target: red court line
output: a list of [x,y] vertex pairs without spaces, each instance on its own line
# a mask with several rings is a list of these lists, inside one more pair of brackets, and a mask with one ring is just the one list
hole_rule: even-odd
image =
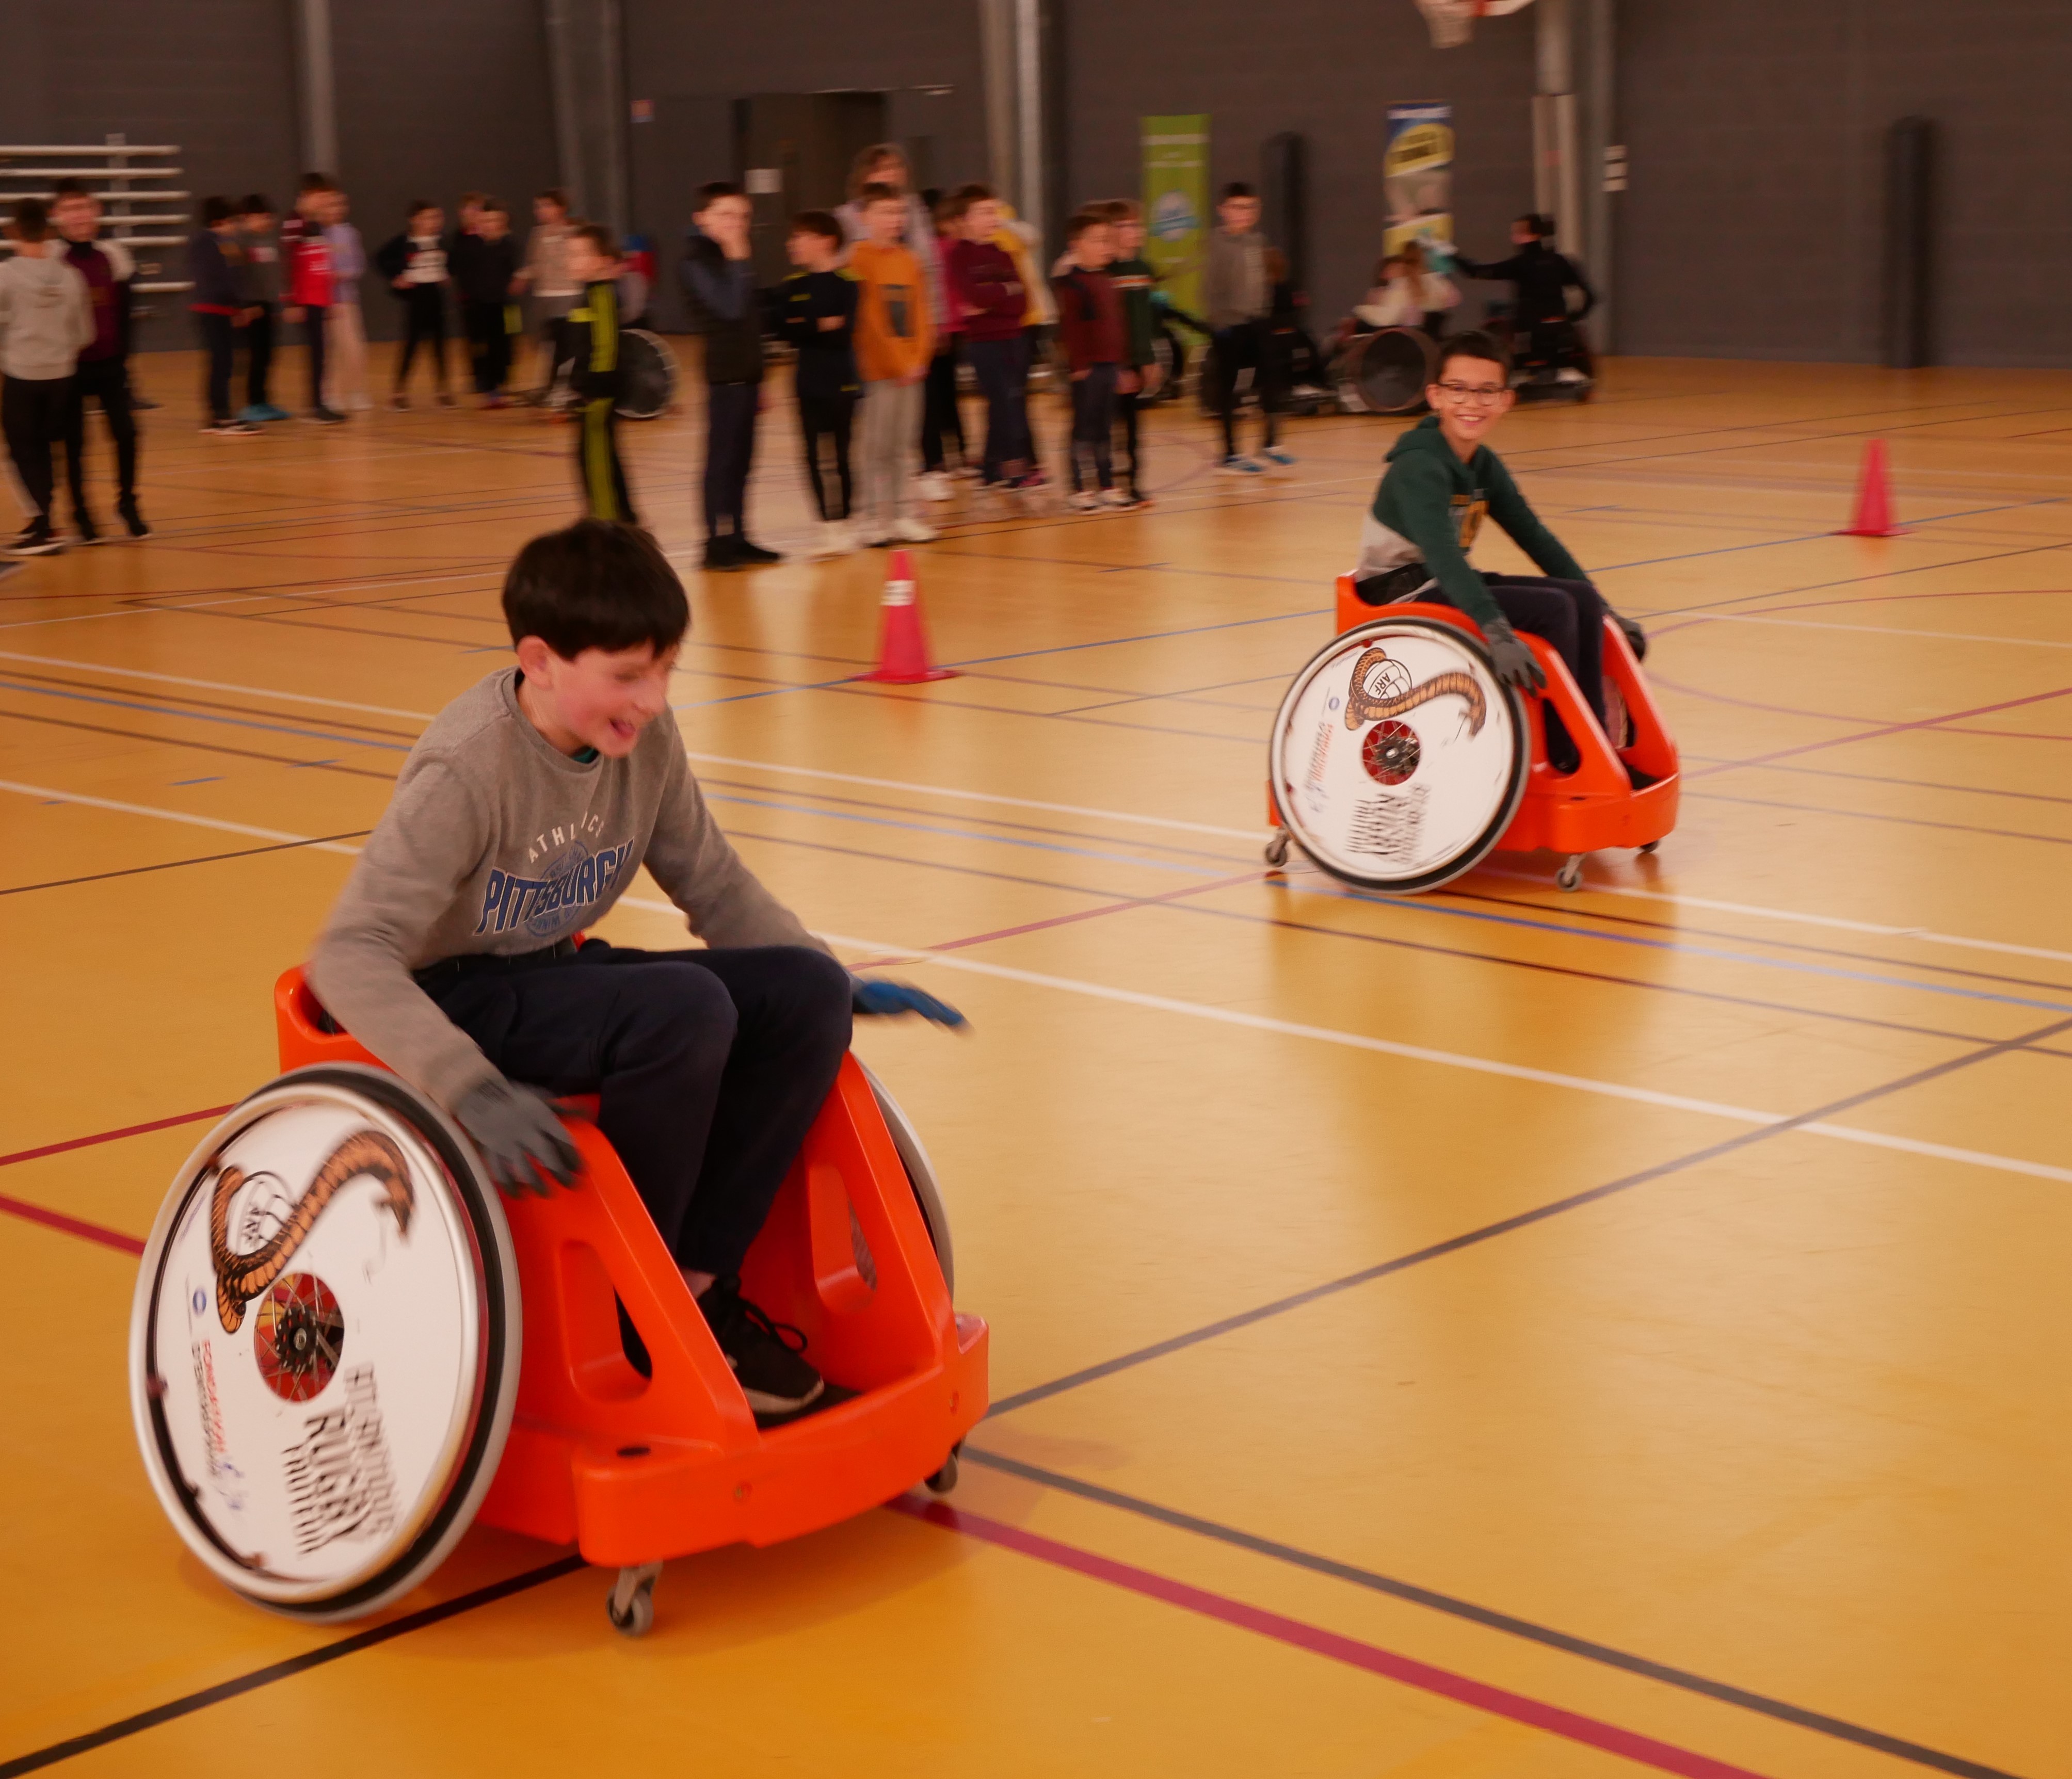
[[2062,688],[1933,717],[1887,724],[1865,731],[1790,747],[1745,759],[1702,767],[1683,774],[1687,781],[1729,770],[1758,766],[1811,752],[1908,732],[1934,729],[1971,717],[2072,696],[2072,688]]
[[[134,1255],[142,1255],[145,1242],[124,1232],[68,1215],[56,1210],[0,1194],[0,1214],[10,1214]],[[0,1168],[220,1116],[232,1108],[224,1106],[195,1111],[0,1156]]]
[[938,1502],[923,1503],[903,1496],[887,1504],[894,1510],[1264,1636],[1302,1650],[1342,1662],[1423,1691],[1445,1698],[1688,1779],[1764,1779],[1751,1771],[1298,1621]]

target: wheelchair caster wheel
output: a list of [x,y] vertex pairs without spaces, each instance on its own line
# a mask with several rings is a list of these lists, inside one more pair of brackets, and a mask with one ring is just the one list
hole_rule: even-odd
[[607,1613],[615,1629],[627,1637],[643,1637],[652,1627],[654,1621],[653,1588],[663,1567],[660,1562],[622,1568],[607,1601]]
[[1264,862],[1270,867],[1278,869],[1285,865],[1289,856],[1290,846],[1289,836],[1285,828],[1276,828],[1266,843],[1264,850]]
[[1651,840],[1638,848],[1638,851],[1640,856],[1652,855],[1657,852],[1659,844],[1659,840]]
[[925,1485],[931,1493],[939,1496],[949,1493],[956,1488],[959,1476],[959,1463],[957,1452],[954,1448],[947,1456],[942,1467],[925,1479]]
[[1564,892],[1574,892],[1581,886],[1584,855],[1572,856],[1560,868],[1556,877],[1557,885]]

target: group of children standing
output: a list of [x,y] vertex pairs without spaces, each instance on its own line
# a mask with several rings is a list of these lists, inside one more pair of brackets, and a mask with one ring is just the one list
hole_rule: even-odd
[[[1027,384],[1038,337],[1054,323],[1073,390],[1072,507],[1144,506],[1138,405],[1160,374],[1153,351],[1153,269],[1141,257],[1144,228],[1137,206],[1122,199],[1087,207],[1071,220],[1067,252],[1046,288],[1030,267],[1029,239],[989,187],[968,183],[931,207],[911,190],[907,161],[895,145],[879,145],[858,158],[849,201],[836,212],[808,211],[792,217],[786,246],[793,269],[774,292],[758,293],[750,257],[750,201],[738,186],[720,181],[701,188],[682,272],[695,328],[704,335],[709,431],[704,486],[708,569],[727,571],[779,560],[747,536],[743,507],[759,406],[763,320],[796,350],[796,390],[806,471],[820,521],[811,555],[821,559],[858,547],[933,540],[917,502],[950,498],[952,466],[988,490],[1022,494],[1046,485],[1028,415]],[[975,463],[968,457],[956,396],[959,355],[969,364],[986,403],[985,436]],[[1119,478],[1113,441],[1119,429],[1124,446]]]
[[51,553],[65,546],[55,526],[55,450],[64,450],[74,541],[89,545],[109,538],[91,512],[84,487],[85,405],[98,404],[117,452],[117,515],[133,540],[149,535],[138,501],[138,435],[128,376],[134,260],[118,241],[101,240],[101,205],[84,184],[69,178],[59,183],[50,202],[27,198],[15,203],[6,231],[13,251],[0,269],[0,425],[29,514],[22,531],[5,553],[18,558]]

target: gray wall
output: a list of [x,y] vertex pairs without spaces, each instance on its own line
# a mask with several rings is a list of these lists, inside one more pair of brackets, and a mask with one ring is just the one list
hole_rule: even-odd
[[1867,361],[1878,357],[1885,129],[1901,116],[1923,114],[1938,125],[1938,240],[1932,280],[1937,362],[1985,364],[2072,365],[2072,6],[2065,0],[1622,0],[1618,106],[1633,171],[1618,220],[1619,351],[1636,354]]
[[[138,142],[179,144],[185,191],[238,196],[257,188],[285,205],[302,169],[291,12],[288,0],[0,0],[0,142],[93,143],[117,131]],[[341,166],[335,171],[352,192],[356,220],[372,248],[399,226],[402,204],[420,192],[446,202],[469,186],[497,191],[525,220],[531,191],[553,181],[557,158],[538,0],[340,0],[333,7]],[[192,343],[176,297],[173,312],[145,329],[145,346],[183,347]],[[371,332],[393,331],[393,306],[372,290],[365,304]],[[176,248],[165,251],[170,277],[183,261]]]
[[[1149,114],[1209,113],[1213,181],[1259,180],[1261,145],[1277,131],[1299,131],[1308,139],[1311,298],[1315,318],[1326,329],[1363,294],[1380,247],[1385,216],[1381,172],[1388,105],[1396,101],[1449,101],[1454,107],[1459,148],[1453,195],[1459,238],[1469,253],[1492,257],[1507,249],[1509,219],[1532,207],[1531,124],[1534,30],[1531,13],[1482,22],[1471,47],[1437,52],[1411,0],[1375,0],[1349,8],[1337,0],[1204,0],[1181,14],[1157,4],[1067,0],[1067,187],[1074,201],[1141,191],[1140,117]],[[1466,314],[1475,316],[1499,287],[1469,285]]]
[[680,0],[623,0],[627,98],[654,102],[655,122],[630,126],[633,229],[656,237],[662,262],[656,306],[666,324],[675,325],[678,310],[674,270],[696,186],[712,179],[734,178],[732,101],[754,95],[852,89],[887,94],[887,135],[924,148],[927,181],[944,187],[988,175],[976,0],[886,0],[869,6],[834,5],[832,0],[767,0],[692,8]]
[[[486,190],[505,202],[520,236],[530,227],[532,194],[557,182],[557,154],[541,0],[333,0],[333,27],[341,179],[370,254],[403,226],[405,208],[413,198],[429,198],[444,205],[450,229],[461,190]],[[393,337],[400,315],[376,279],[363,290],[363,306],[370,335]]]

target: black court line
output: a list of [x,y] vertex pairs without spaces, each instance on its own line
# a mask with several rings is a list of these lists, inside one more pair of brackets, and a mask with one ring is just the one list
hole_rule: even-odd
[[[242,859],[272,853],[298,850],[323,844],[367,837],[372,830],[358,830],[273,844],[217,854],[183,858],[142,866],[124,868],[61,879],[0,887],[0,897],[72,886],[212,863]],[[68,803],[67,807],[92,807]]]
[[1086,1367],[994,1402],[987,1412],[989,1420],[1419,1265],[1489,1241],[1875,1101],[2072,1030],[2072,1017],[1992,1043],[1880,1085],[1735,1136],[1608,1182],[1582,1190]]
[[374,779],[393,785],[395,775],[350,766],[330,761],[307,760],[230,746],[221,743],[203,742],[0,708],[0,719],[109,736],[159,746],[229,756],[293,767],[319,768],[343,774]]
[[7,1779],[43,1769],[284,1679],[292,1678],[401,1637],[517,1595],[588,1567],[581,1555],[570,1555],[292,1658],[281,1661],[67,1740],[0,1763],[0,1779]]
[[1246,1551],[1806,1729],[1965,1779],[2017,1779],[2007,1772],[1598,1642],[1576,1636],[1424,1587],[1306,1551],[1103,1486],[966,1444],[961,1456],[970,1462],[1222,1543]]

